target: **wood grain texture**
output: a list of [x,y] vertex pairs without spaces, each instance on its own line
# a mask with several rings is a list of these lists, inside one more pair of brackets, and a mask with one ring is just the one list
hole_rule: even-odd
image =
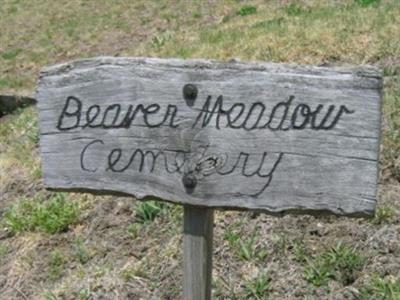
[[211,300],[212,266],[213,222],[214,218],[213,209],[201,207],[184,206],[184,219],[183,242],[184,246],[183,250],[184,258],[184,300]]
[[333,68],[264,63],[220,62],[195,60],[99,57],[67,63],[44,69],[39,80],[37,95],[40,118],[42,160],[44,181],[49,188],[67,190],[84,190],[101,193],[121,193],[143,199],[154,197],[178,203],[203,206],[262,210],[270,213],[295,212],[330,212],[343,215],[368,215],[373,213],[376,204],[382,80],[380,72],[373,67]]

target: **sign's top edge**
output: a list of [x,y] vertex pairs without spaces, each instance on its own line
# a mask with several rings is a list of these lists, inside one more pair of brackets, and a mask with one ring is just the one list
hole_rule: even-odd
[[248,62],[236,60],[223,61],[199,59],[189,59],[187,60],[175,58],[158,58],[136,57],[118,57],[103,56],[91,58],[80,59],[45,67],[41,71],[41,76],[49,76],[62,74],[75,70],[91,68],[106,65],[123,66],[142,65],[144,64],[178,68],[205,69],[228,69],[248,71],[266,71],[276,73],[291,73],[300,74],[304,73],[327,77],[341,75],[350,75],[358,77],[382,79],[382,72],[379,68],[370,65],[354,66],[335,66],[331,67],[325,66],[303,65],[288,63],[277,63],[257,61]]

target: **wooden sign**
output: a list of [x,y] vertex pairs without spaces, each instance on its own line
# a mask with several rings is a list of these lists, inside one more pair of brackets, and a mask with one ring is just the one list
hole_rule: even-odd
[[56,189],[127,194],[139,198],[154,197],[178,203],[211,207],[255,209],[273,213],[289,211],[326,211],[342,215],[367,215],[373,213],[376,202],[382,78],[379,72],[371,67],[349,68],[332,68],[262,63],[219,62],[199,60],[124,58],[101,57],[63,64],[43,69],[39,83],[37,97],[40,114],[41,146],[44,179],[47,186]]

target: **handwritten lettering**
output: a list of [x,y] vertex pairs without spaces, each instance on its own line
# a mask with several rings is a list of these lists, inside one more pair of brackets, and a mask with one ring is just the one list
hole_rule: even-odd
[[[176,123],[176,117],[178,109],[175,105],[168,105],[162,113],[161,106],[157,104],[141,105],[143,104],[133,105],[128,105],[126,110],[123,114],[121,104],[113,104],[103,108],[96,104],[89,106],[84,112],[82,101],[78,98],[70,95],[66,100],[61,113],[58,119],[57,129],[61,131],[66,131],[78,128],[98,128],[107,129],[130,128],[135,121],[141,117],[144,126],[150,128],[154,128],[166,125],[172,128],[179,127]],[[162,115],[161,120],[159,120],[159,115]]]
[[[58,118],[56,128],[60,131],[100,129],[128,129],[134,126],[140,126],[151,129],[165,126],[173,130],[185,130],[193,140],[199,131],[205,128],[212,128],[218,130],[228,129],[249,131],[262,130],[276,131],[323,130],[333,130],[345,115],[353,115],[354,111],[343,105],[317,103],[312,105],[304,102],[291,95],[269,107],[261,101],[241,103],[241,102],[224,101],[224,96],[220,95],[215,98],[211,95],[207,95],[203,103],[197,99],[199,92],[195,85],[189,84],[182,88],[185,112],[181,114],[176,104],[161,105],[157,103],[144,104],[140,103],[130,104],[113,103],[106,105],[95,104],[85,105],[85,101],[75,96],[67,97]],[[212,153],[211,149],[219,149],[206,144],[207,139],[196,139],[197,148],[192,151],[188,143],[182,143],[182,147],[174,146],[159,148],[146,147],[137,142],[133,148],[127,148],[128,143],[123,146],[107,145],[107,139],[94,138],[80,150],[80,167],[82,171],[90,173],[109,172],[116,174],[135,172],[168,176],[168,174],[180,174],[186,191],[191,194],[198,184],[207,176],[238,176],[257,179],[260,184],[257,191],[253,192],[248,196],[259,196],[270,184],[274,174],[284,157],[283,152],[272,153],[258,150],[258,154],[244,151],[237,153]],[[179,122],[187,119],[191,123]],[[187,124],[185,128],[180,128],[183,124]]]
[[[218,96],[213,103],[212,96],[209,95],[194,120],[192,128],[201,127],[199,128],[212,127],[219,129],[223,128],[240,129],[248,131],[259,129],[266,129],[274,131],[301,130],[305,129],[318,130],[332,130],[344,115],[353,114],[355,110],[351,110],[344,105],[337,106],[332,104],[326,107],[322,104],[312,107],[304,103],[294,104],[296,96],[290,95],[287,100],[279,102],[267,114],[267,108],[263,102],[252,103],[247,106],[242,103],[235,103],[229,106],[225,105],[222,95]],[[78,128],[97,128],[108,129],[129,128],[135,123],[150,128],[156,128],[162,126],[173,128],[179,128],[177,120],[178,110],[177,106],[170,104],[165,108],[156,103],[145,105],[128,105],[124,113],[120,104],[112,104],[103,108],[96,104],[88,107],[85,112],[81,99],[70,95],[66,100],[57,123],[57,130],[66,131]]]
[[[191,152],[178,149],[143,149],[139,148],[133,149],[109,148],[103,140],[96,139],[91,141],[83,147],[80,156],[81,170],[92,173],[101,172],[111,172],[115,173],[134,172],[147,173],[151,174],[157,171],[163,171],[167,174],[172,174],[176,173],[185,175],[189,174],[197,180],[211,175],[222,176],[230,174],[235,174],[246,177],[255,177],[265,180],[259,190],[251,195],[256,196],[260,194],[267,188],[271,181],[274,173],[284,154],[280,153],[275,155],[270,155],[266,152],[262,153],[261,158],[257,159],[258,155],[242,152],[235,158],[231,158],[226,154],[217,156],[212,154],[207,153],[208,146],[203,147],[204,151],[199,158]],[[91,156],[91,151],[97,151],[104,154],[103,159],[89,162]],[[256,167],[253,171],[249,169],[251,159],[257,160]],[[271,160],[267,162],[267,157]],[[220,160],[223,155],[224,159]]]
[[[335,105],[329,105],[327,109],[324,109],[324,105],[320,104],[313,109],[308,105],[304,103],[293,105],[296,96],[291,95],[288,100],[276,104],[269,115],[265,115],[266,107],[262,102],[251,103],[248,109],[243,103],[235,103],[228,108],[224,108],[223,96],[219,96],[213,104],[212,97],[208,96],[192,127],[193,128],[199,125],[202,128],[213,126],[218,130],[222,127],[236,129],[243,129],[248,131],[256,129],[268,129],[275,132],[279,130],[286,131],[291,129],[300,130],[308,128],[314,130],[329,130],[335,127],[344,114],[351,114],[355,112],[349,109],[344,105],[340,105],[338,109]],[[290,113],[290,119],[286,119]]]

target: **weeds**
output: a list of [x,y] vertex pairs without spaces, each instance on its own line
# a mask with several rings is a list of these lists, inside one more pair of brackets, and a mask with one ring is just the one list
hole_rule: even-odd
[[169,31],[167,31],[161,34],[162,35],[157,35],[153,37],[152,42],[152,46],[155,48],[159,49],[163,47],[166,43],[167,42],[172,38],[172,33]]
[[322,286],[327,285],[328,281],[334,278],[332,267],[327,264],[323,259],[319,258],[314,262],[310,262],[304,271],[304,276],[307,281],[315,286]]
[[12,60],[16,58],[23,50],[20,48],[13,48],[15,49],[10,49],[6,51],[4,51],[1,55],[2,58],[6,60]]
[[238,241],[238,249],[239,257],[244,260],[248,261],[255,257],[256,255],[255,238],[254,236],[244,240],[240,239]]
[[124,269],[121,274],[123,279],[126,281],[129,281],[135,278],[136,277],[144,278],[148,278],[149,274],[148,276],[147,270],[142,266],[140,265],[138,266]]
[[248,5],[242,7],[235,13],[239,16],[246,16],[254,14],[257,12],[257,7]]
[[344,285],[348,285],[354,282],[359,272],[364,265],[364,258],[360,255],[357,252],[354,248],[350,248],[338,242],[338,246],[332,248],[323,254],[315,258],[314,261],[309,261],[307,266],[304,271],[304,275],[306,280],[316,286],[322,286],[327,284],[329,280],[334,279],[340,282]]
[[49,276],[51,280],[56,280],[60,278],[63,270],[63,267],[66,262],[64,256],[60,251],[56,250],[51,253],[50,257],[49,266],[50,271],[49,272]]
[[356,3],[362,6],[368,6],[374,4],[379,4],[380,2],[380,0],[354,0],[355,2]]
[[44,299],[47,300],[58,300],[58,298],[53,292],[49,290],[45,290],[44,293]]
[[81,237],[77,237],[74,242],[74,251],[75,255],[80,263],[83,264],[87,263],[90,259],[90,255]]
[[226,230],[224,237],[228,242],[231,248],[233,248],[238,258],[239,258],[245,261],[250,261],[255,259],[261,261],[265,260],[268,255],[267,251],[261,247],[261,246],[257,241],[258,237],[255,233],[251,236],[243,239],[237,234],[231,230]]
[[264,274],[260,274],[254,279],[246,281],[245,284],[244,288],[245,294],[247,299],[264,299],[267,295],[270,288],[270,283],[271,279],[267,276]]
[[396,278],[392,276],[389,276],[385,278],[380,278],[376,276],[368,283],[368,285],[362,289],[361,294],[361,299],[365,300],[369,299],[380,300],[396,300],[400,299],[400,278]]
[[284,18],[280,17],[281,18],[276,18],[269,20],[264,21],[260,21],[256,23],[251,27],[255,28],[263,28],[269,30],[274,30],[282,28],[282,26],[284,22]]
[[224,235],[224,239],[227,240],[230,246],[230,247],[234,247],[236,243],[237,243],[240,238],[240,236],[232,230],[230,229],[229,229],[225,231]]
[[16,77],[7,75],[5,76],[0,77],[0,89],[18,89],[23,87],[24,85],[24,78],[22,77]]
[[91,290],[87,288],[83,288],[78,291],[78,299],[81,300],[87,300],[91,299]]
[[288,4],[290,5],[285,6],[285,12],[290,16],[298,16],[305,12],[305,10],[299,4],[293,3]]
[[136,217],[138,222],[141,223],[148,223],[152,222],[155,218],[167,208],[167,206],[165,203],[158,201],[147,201],[143,202],[140,202],[138,206],[136,208]]
[[370,221],[374,224],[377,225],[388,222],[395,216],[395,210],[392,206],[387,204],[382,204],[384,205],[379,205],[376,210],[374,218]]
[[306,262],[308,257],[308,255],[307,251],[302,243],[296,240],[293,244],[292,247],[292,252],[298,262]]
[[135,238],[138,236],[138,232],[139,232],[143,225],[139,223],[132,223],[134,224],[130,224],[127,229],[127,233],[130,237]]
[[48,200],[44,200],[41,194],[37,195],[32,199],[23,199],[13,206],[5,213],[4,218],[6,224],[14,233],[28,231],[42,231],[48,233],[53,234],[67,230],[68,226],[76,221],[78,214],[77,206],[73,203],[66,200],[66,195],[63,193],[53,193]]

